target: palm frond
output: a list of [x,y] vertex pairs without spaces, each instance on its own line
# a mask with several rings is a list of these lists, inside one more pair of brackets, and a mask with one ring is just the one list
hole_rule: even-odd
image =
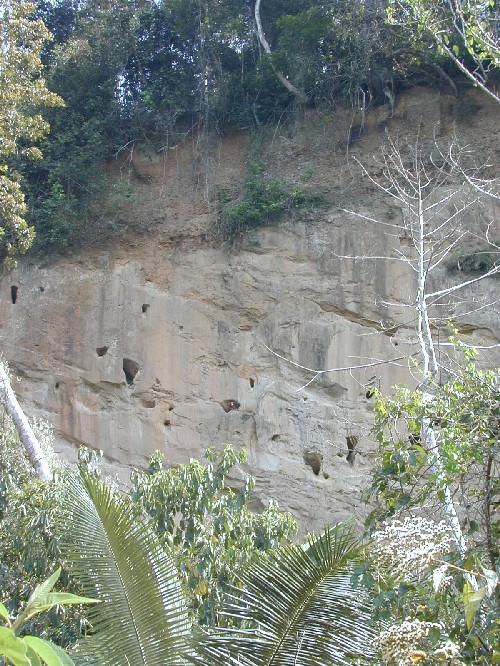
[[236,622],[241,629],[220,629],[199,638],[198,650],[205,665],[274,666],[333,666],[358,663],[374,663],[373,645],[375,632],[370,625],[370,604],[367,596],[351,585],[351,573],[359,552],[351,526],[344,523],[327,530],[322,536],[311,541],[307,547],[291,546],[277,550],[273,555],[262,558],[240,577],[242,587],[233,589],[223,612],[227,618]]
[[88,474],[70,476],[67,488],[66,501],[71,511],[65,530],[64,551],[76,576],[82,584],[87,593],[104,601],[90,610],[89,617],[95,633],[81,642],[77,653],[84,658],[81,662],[100,666],[158,666],[184,664],[190,631],[183,594],[176,569],[159,542],[157,536],[146,522],[135,518],[129,501],[103,482]]

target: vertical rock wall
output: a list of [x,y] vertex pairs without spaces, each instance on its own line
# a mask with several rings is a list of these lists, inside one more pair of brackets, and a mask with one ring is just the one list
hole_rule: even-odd
[[[202,456],[205,448],[231,442],[248,453],[247,469],[256,477],[256,506],[263,508],[272,497],[298,517],[302,530],[313,530],[352,514],[363,516],[359,490],[368,483],[373,444],[369,431],[372,418],[369,390],[374,384],[387,391],[395,383],[412,380],[405,357],[414,342],[407,304],[413,289],[413,277],[405,264],[362,259],[366,255],[387,256],[396,241],[341,209],[352,207],[377,216],[394,215],[376,192],[360,185],[349,172],[344,149],[316,155],[310,141],[295,141],[283,135],[270,156],[286,173],[298,167],[286,150],[299,151],[303,172],[315,158],[321,166],[321,179],[315,185],[329,191],[341,182],[344,205],[325,203],[313,210],[287,217],[280,224],[255,230],[230,246],[205,240],[210,217],[202,187],[194,186],[187,167],[193,150],[185,148],[167,166],[138,156],[135,163],[137,203],[132,214],[154,217],[154,224],[144,222],[143,234],[61,259],[44,267],[28,262],[0,278],[0,346],[17,379],[14,385],[28,413],[48,420],[55,428],[58,449],[71,459],[78,443],[103,450],[113,469],[125,480],[131,467],[146,466],[149,454],[160,448],[171,465]],[[494,295],[498,282],[491,280],[481,288],[483,301],[493,303],[469,320],[465,303],[479,294],[471,289],[464,303],[454,306],[454,314],[471,342],[495,342],[499,336],[498,306]],[[242,137],[230,137],[220,147],[213,177],[228,185],[242,179]],[[377,127],[367,128],[366,144],[355,147],[361,158],[380,143]],[[408,98],[398,112],[414,118],[418,113],[414,98]],[[454,278],[443,269],[438,276],[439,284],[450,284]],[[339,126],[324,125],[332,135],[348,126],[348,117]],[[302,368],[336,371],[317,375]],[[438,110],[440,97],[428,98]],[[369,365],[349,371],[340,368]],[[393,363],[373,365],[388,358]]]

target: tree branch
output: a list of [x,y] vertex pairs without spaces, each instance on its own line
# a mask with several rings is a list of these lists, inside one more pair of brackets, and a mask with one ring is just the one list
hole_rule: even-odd
[[327,373],[351,371],[357,369],[361,369],[388,364],[399,365],[401,368],[403,364],[397,363],[397,361],[408,359],[408,355],[399,356],[392,359],[385,359],[357,365],[352,365],[344,367],[339,367],[321,370],[309,368],[293,361],[279,354],[264,344],[266,349],[275,356],[298,368],[314,374],[314,377],[303,386],[296,390],[296,392],[304,389],[317,379],[321,375]]
[[265,51],[270,57],[270,64],[277,77],[280,81],[287,89],[290,92],[304,103],[308,101],[306,95],[289,81],[282,72],[278,70],[273,62],[271,49],[269,43],[268,43],[263,30],[260,15],[260,8],[261,0],[256,0],[254,13],[257,29],[257,33],[261,44]]

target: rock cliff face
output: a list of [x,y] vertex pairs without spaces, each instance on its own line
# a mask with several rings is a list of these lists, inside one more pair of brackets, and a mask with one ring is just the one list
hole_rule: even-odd
[[[126,227],[119,240],[41,266],[27,261],[0,279],[0,346],[16,377],[15,388],[28,414],[44,418],[54,425],[58,450],[71,459],[79,443],[102,449],[112,468],[125,480],[132,466],[146,466],[149,454],[160,448],[171,465],[202,456],[206,447],[231,442],[248,452],[248,469],[256,478],[256,508],[273,498],[298,517],[302,530],[312,530],[350,515],[363,516],[359,490],[368,482],[373,445],[369,432],[372,416],[368,389],[375,384],[386,391],[395,383],[412,381],[404,357],[414,342],[410,320],[413,277],[402,262],[372,261],[361,257],[387,255],[406,240],[382,233],[380,228],[345,212],[348,208],[384,220],[400,219],[401,212],[365,179],[350,158],[357,157],[371,170],[385,130],[410,136],[419,126],[421,137],[452,136],[455,125],[461,138],[479,146],[482,158],[493,156],[498,144],[498,112],[487,99],[473,96],[460,101],[421,89],[398,100],[393,118],[385,108],[373,110],[356,142],[352,113],[338,112],[326,117],[311,113],[293,127],[277,129],[265,150],[267,169],[296,183],[306,182],[323,201],[225,244],[210,239],[211,212],[206,193],[220,187],[235,193],[244,176],[245,133],[225,138],[217,145],[186,144],[153,157],[130,154],[125,162],[109,167],[128,179],[134,194],[134,203],[118,208],[113,223]],[[449,308],[468,342],[492,344],[500,339],[499,311],[495,296],[499,281],[492,277],[465,294],[487,305],[473,315],[463,299]],[[444,268],[436,276],[442,286],[464,278],[449,274]],[[340,368],[400,358],[393,363],[345,371]],[[485,204],[477,215],[491,219],[494,204]],[[297,365],[316,370],[336,369],[317,377]],[[499,363],[493,349],[485,363]]]

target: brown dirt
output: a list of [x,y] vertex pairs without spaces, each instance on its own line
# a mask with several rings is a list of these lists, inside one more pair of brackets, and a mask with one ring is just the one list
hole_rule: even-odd
[[[351,206],[369,194],[371,199],[378,196],[374,188],[362,176],[356,159],[376,174],[374,158],[386,136],[405,138],[419,137],[430,145],[436,140],[443,141],[458,137],[460,143],[470,145],[484,164],[497,165],[500,127],[498,106],[479,91],[471,90],[459,99],[436,90],[421,88],[403,94],[397,100],[393,111],[387,106],[369,109],[364,119],[359,109],[332,109],[328,111],[307,110],[292,123],[269,129],[261,143],[260,154],[268,176],[284,178],[289,184],[310,192],[324,203],[316,208],[313,215],[321,215],[333,206]],[[113,218],[123,231],[111,244],[127,247],[141,242],[142,237],[167,245],[185,243],[197,245],[213,240],[212,227],[216,213],[216,192],[223,190],[235,198],[241,193],[248,157],[249,142],[254,141],[246,131],[232,133],[222,138],[210,138],[201,133],[192,136],[180,144],[149,154],[137,150],[122,153],[108,168],[115,181],[130,189],[132,196],[113,208]],[[491,166],[488,173],[493,173],[495,168]]]

